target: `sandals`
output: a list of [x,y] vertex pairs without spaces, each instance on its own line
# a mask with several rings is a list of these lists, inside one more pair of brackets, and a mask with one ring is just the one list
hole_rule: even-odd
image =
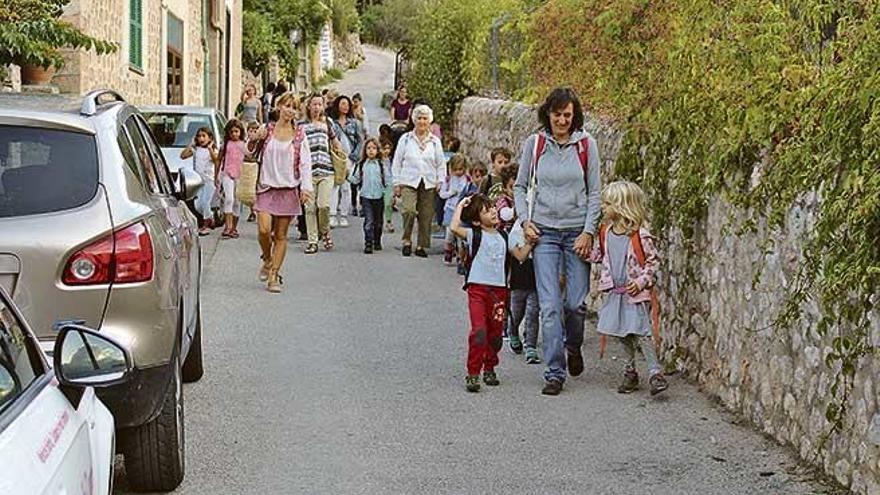
[[324,246],[325,250],[331,250],[334,248],[334,244],[332,239],[329,234],[328,234],[324,236],[323,241]]
[[315,243],[310,243],[304,250],[304,254],[314,254],[318,253],[318,245]]

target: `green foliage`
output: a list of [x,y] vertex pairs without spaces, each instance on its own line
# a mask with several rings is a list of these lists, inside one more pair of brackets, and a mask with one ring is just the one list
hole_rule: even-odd
[[[303,34],[303,42],[309,44],[317,42],[324,25],[330,19],[331,9],[320,0],[274,0],[270,2],[259,0],[245,0],[242,5],[245,16],[243,20],[243,53],[252,50],[248,62],[261,62],[270,45],[274,46],[274,52],[279,58],[282,70],[289,76],[295,76],[298,64],[298,58],[289,42],[289,33],[294,30],[300,30]],[[262,65],[246,66],[253,71],[260,72],[266,66],[264,62]]]
[[252,11],[244,11],[242,25],[244,42],[242,48],[242,65],[256,75],[262,72],[269,62],[271,57],[277,53],[278,38],[269,19],[264,14]]
[[482,86],[485,76],[484,66],[487,35],[495,19],[500,19],[505,13],[522,9],[522,2],[515,0],[449,0],[425,5],[419,15],[410,49],[413,69],[408,82],[414,96],[425,98],[432,104],[436,119],[443,124],[449,123],[456,103]]
[[373,4],[366,8],[361,16],[361,33],[363,41],[379,46],[398,48],[412,45],[415,38],[414,32],[420,14],[424,7],[435,0],[385,0],[384,2]]
[[360,31],[360,19],[355,0],[326,0],[331,12],[331,16],[333,32],[338,36],[344,36],[350,33]]
[[781,329],[799,322],[804,303],[816,296],[822,310],[819,332],[835,336],[828,366],[840,368],[827,413],[835,429],[842,426],[853,376],[863,356],[877,351],[869,345],[867,314],[880,287],[880,66],[880,4],[873,2],[828,2],[817,0],[710,2],[703,0],[552,0],[533,17],[528,65],[539,95],[560,83],[575,86],[589,108],[615,118],[627,132],[617,167],[621,174],[640,180],[652,191],[654,224],[661,231],[677,226],[688,239],[694,237],[712,197],[722,194],[757,217],[767,216],[772,226],[783,226],[791,207],[815,191],[821,199],[817,221],[811,226],[801,269],[785,292],[787,303],[775,323]]
[[87,35],[74,25],[60,19],[64,7],[71,0],[4,0],[0,5],[0,66],[12,63],[19,65],[37,65],[47,68],[51,66],[62,67],[64,60],[60,48],[93,50],[99,54],[111,53],[117,49],[116,44],[98,39]]

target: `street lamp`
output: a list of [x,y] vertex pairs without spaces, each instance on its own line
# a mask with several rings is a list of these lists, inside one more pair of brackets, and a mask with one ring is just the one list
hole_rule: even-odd
[[289,31],[289,40],[290,44],[294,47],[299,44],[302,40],[302,31],[299,29],[293,29]]

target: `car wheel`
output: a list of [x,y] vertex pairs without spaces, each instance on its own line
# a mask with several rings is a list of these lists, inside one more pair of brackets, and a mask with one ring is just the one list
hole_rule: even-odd
[[183,381],[187,383],[198,381],[203,375],[202,340],[200,304],[197,308],[196,323],[191,345],[183,365],[182,372]]
[[127,478],[130,488],[140,492],[163,491],[172,491],[182,482],[184,475],[184,414],[181,369],[175,358],[171,365],[174,369],[173,377],[164,398],[162,410],[156,418],[146,424],[124,430],[120,438],[121,447],[124,457]]

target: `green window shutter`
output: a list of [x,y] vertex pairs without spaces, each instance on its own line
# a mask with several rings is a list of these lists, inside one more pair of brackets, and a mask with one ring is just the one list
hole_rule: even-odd
[[142,0],[129,0],[129,63],[133,66],[139,69],[143,69],[143,25]]

